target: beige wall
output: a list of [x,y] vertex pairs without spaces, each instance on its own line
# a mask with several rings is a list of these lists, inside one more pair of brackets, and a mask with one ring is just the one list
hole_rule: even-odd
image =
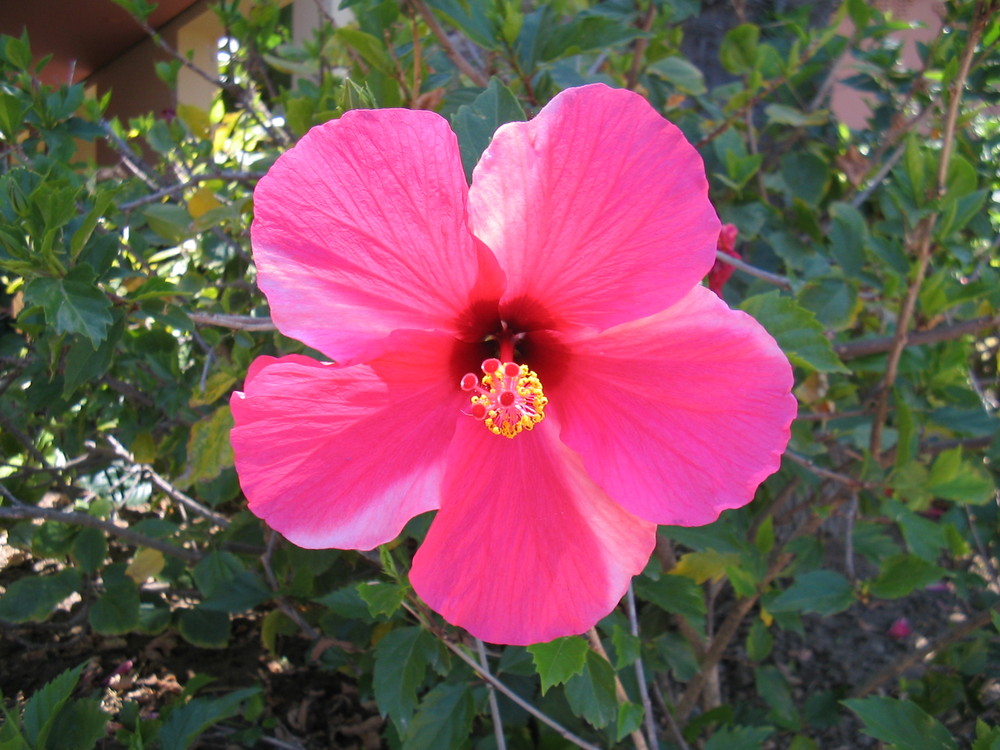
[[[879,0],[873,4],[882,10],[891,12],[895,19],[921,23],[924,27],[896,32],[893,36],[903,44],[901,62],[906,69],[918,71],[921,65],[916,42],[928,42],[940,34],[944,12],[944,0]],[[871,112],[864,93],[838,82],[833,86],[831,108],[841,122],[854,129],[863,129]],[[839,63],[837,80],[846,79],[855,74],[853,58],[849,57]],[[853,26],[848,18],[844,20],[839,33],[849,37],[853,32]]]

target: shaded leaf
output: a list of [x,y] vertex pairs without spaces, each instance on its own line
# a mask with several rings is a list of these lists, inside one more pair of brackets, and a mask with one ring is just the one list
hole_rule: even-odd
[[587,650],[584,671],[568,680],[565,687],[566,697],[573,712],[597,728],[601,728],[618,719],[618,707],[614,682],[614,671],[608,662],[593,651]]
[[823,615],[834,614],[848,608],[854,601],[854,593],[850,582],[843,576],[835,571],[819,570],[805,573],[797,577],[792,585],[769,603],[767,609],[772,613],[793,611],[798,612],[813,612]]
[[861,719],[864,725],[863,731],[870,736],[891,744],[898,750],[957,750],[958,746],[954,739],[943,725],[911,701],[884,697],[869,697],[871,698],[846,700],[842,702]]
[[467,180],[471,183],[473,170],[488,145],[494,133],[499,126],[508,122],[525,120],[526,116],[519,102],[507,87],[496,78],[492,78],[487,86],[471,104],[460,106],[452,118],[451,124],[458,138],[463,166]]
[[740,305],[741,309],[756,318],[775,339],[787,356],[796,364],[823,372],[849,372],[834,352],[831,344],[824,334],[823,326],[817,321],[815,315],[778,291],[774,291],[748,298]]
[[406,732],[411,717],[418,704],[417,691],[423,681],[427,664],[427,655],[433,646],[431,634],[418,627],[404,627],[392,631],[381,638],[375,648],[374,655],[373,689],[381,714],[392,718],[401,734]]
[[0,618],[15,623],[45,620],[59,603],[78,590],[82,584],[82,578],[79,571],[68,568],[54,574],[25,577],[12,582],[0,599]]
[[403,750],[439,750],[443,748],[453,748],[457,750],[468,745],[471,736],[472,724],[475,714],[475,706],[469,686],[464,683],[442,683],[433,688],[423,699],[403,738]]

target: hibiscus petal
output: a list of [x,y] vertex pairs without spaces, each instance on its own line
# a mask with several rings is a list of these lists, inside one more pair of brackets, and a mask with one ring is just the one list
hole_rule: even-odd
[[626,590],[631,577],[642,570],[655,544],[655,526],[626,513],[586,476],[579,458],[557,440],[558,425],[547,420],[531,432],[509,439],[494,435],[469,418],[458,425],[443,486],[442,506],[415,558],[409,578],[417,593],[447,620],[488,642],[523,645],[586,631],[613,609]]
[[658,115],[640,95],[597,84],[562,91],[528,123],[511,123],[500,127],[475,170],[469,200],[470,227],[495,253],[509,281],[505,297],[507,317],[532,316],[524,310],[544,307],[551,319],[545,327],[578,326],[604,328],[658,312],[684,296],[712,268],[720,224],[707,195],[708,186],[702,160],[677,128]]
[[494,257],[469,235],[466,222],[467,189],[456,139],[445,120],[432,112],[388,109],[349,111],[340,119],[314,128],[278,160],[255,189],[252,240],[259,285],[270,302],[272,318],[283,333],[304,342],[339,361],[358,356],[364,346],[396,329],[455,330],[455,320],[473,304],[491,294],[495,301],[503,286]]
[[769,334],[750,316],[728,308],[713,292],[698,286],[682,301],[660,314],[567,343],[572,354],[563,379],[549,391],[549,409],[560,416],[563,442],[579,453],[590,476],[626,509],[641,517],[662,524],[694,526],[714,521],[722,510],[748,504],[758,485],[778,468],[798,406],[790,391],[793,381],[789,362]]
[[308,548],[370,548],[395,538],[410,517],[438,507],[445,457],[464,399],[448,363],[454,344],[448,336],[400,331],[390,338],[394,351],[367,364],[344,367],[299,356],[257,358],[252,367],[243,393],[235,393],[230,403],[236,424],[231,436],[239,479],[252,511],[295,544]]

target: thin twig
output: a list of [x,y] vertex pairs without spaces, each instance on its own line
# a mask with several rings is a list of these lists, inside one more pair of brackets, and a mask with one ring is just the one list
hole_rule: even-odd
[[127,169],[140,179],[149,187],[155,190],[161,187],[157,173],[139,157],[129,144],[116,134],[108,121],[101,121],[100,126],[104,132],[104,136],[121,158]]
[[260,557],[263,568],[270,587],[274,593],[274,600],[282,612],[293,621],[310,640],[315,641],[320,637],[320,633],[307,622],[285,597],[279,594],[280,587],[270,562],[276,542],[280,536],[272,530],[268,529],[268,537],[265,551]]
[[[595,627],[587,631],[586,636],[592,650],[594,651],[606,661],[610,662],[608,655],[601,642]],[[617,701],[621,705],[631,702],[616,671],[614,673],[614,681]],[[646,742],[645,738],[640,730],[636,729],[631,732],[630,735],[637,750],[648,750],[648,746]]]
[[[643,36],[635,41],[630,67],[626,77],[625,87],[630,90],[635,90],[642,67],[643,59],[650,40],[647,36]],[[656,0],[649,0],[649,6],[640,25],[640,30],[646,34],[651,30],[656,14]]]
[[[494,734],[498,750],[506,750],[506,745],[504,731],[495,687],[489,683],[487,686],[490,710],[493,724]],[[485,646],[481,639],[475,638],[475,642],[480,663],[482,667],[485,671],[489,671],[489,666]]]
[[215,326],[234,330],[257,331],[273,331],[278,329],[270,318],[255,317],[239,315],[204,313],[189,313],[188,317],[197,324]]
[[112,448],[116,456],[136,466],[140,467],[152,484],[183,506],[221,527],[225,528],[230,525],[229,520],[198,502],[177,488],[152,469],[150,465],[137,462],[132,454],[118,441],[112,435],[105,435],[105,439]]
[[851,496],[845,518],[844,546],[845,564],[848,579],[852,581],[856,580],[854,546],[853,541],[854,523],[858,510],[858,495],[855,491]]
[[4,414],[0,412],[0,425],[23,446],[28,454],[42,466],[47,466],[48,463],[45,457],[30,438],[25,434]]
[[906,149],[905,144],[897,147],[890,157],[884,162],[877,173],[869,180],[866,188],[851,199],[850,204],[853,208],[859,208],[881,184],[890,171],[904,154]]
[[[182,548],[161,540],[145,536],[126,527],[121,527],[86,513],[61,511],[18,503],[9,507],[0,507],[0,519],[40,519],[46,521],[96,528],[138,546],[151,548],[191,563],[198,562],[204,556],[196,550]],[[10,499],[8,492],[0,484],[0,492]]]
[[[688,684],[677,705],[676,716],[682,722],[691,713],[707,683],[710,672],[721,660],[728,646],[739,630],[743,620],[753,608],[761,595],[775,578],[781,574],[794,558],[794,554],[786,551],[788,544],[795,539],[813,534],[826,519],[825,515],[813,514],[774,552],[768,571],[758,585],[755,593],[736,602],[712,639],[699,665],[699,671]],[[830,503],[831,508],[842,504],[846,498],[839,498]]]
[[769,272],[751,265],[739,258],[727,254],[717,249],[716,258],[720,261],[726,263],[752,276],[762,279],[783,289],[789,289],[793,286],[791,282],[787,277]]
[[470,656],[465,650],[445,637],[429,624],[416,608],[404,601],[403,606],[426,629],[437,636],[444,646],[457,656],[473,670],[478,676],[534,717],[551,728],[567,741],[585,750],[601,750],[596,746],[585,741],[539,710],[518,695]]
[[[952,340],[968,335],[1000,327],[1000,315],[984,316],[952,324],[942,325],[928,330],[911,332],[906,338],[906,346],[917,346]],[[851,359],[888,351],[893,347],[896,336],[883,337],[859,340],[834,345],[834,350],[842,360]]]
[[187,189],[204,182],[216,180],[255,183],[263,176],[264,172],[231,171],[225,170],[192,175],[184,181],[171,186],[164,187],[138,199],[121,203],[117,208],[126,213],[144,205],[157,202],[166,197],[182,192]]
[[165,52],[178,61],[186,68],[213,86],[226,91],[240,101],[246,110],[271,137],[287,147],[292,141],[289,135],[281,128],[274,127],[274,118],[264,105],[255,101],[252,92],[247,88],[234,83],[228,83],[222,80],[218,76],[204,70],[195,64],[185,55],[168,43],[144,18],[133,15],[134,19],[143,29],[153,42]]
[[424,0],[409,0],[421,16],[445,53],[459,71],[465,75],[477,86],[485,88],[488,84],[488,79],[484,74],[476,70],[456,49]]
[[[646,680],[641,654],[637,656],[634,666],[636,673],[637,683],[644,712],[644,718],[649,745],[655,750],[659,750],[658,738],[655,717],[653,716],[652,705]],[[629,621],[630,633],[634,638],[639,639],[639,630],[634,592],[631,582],[626,595],[626,611]]]
[[671,709],[661,691],[658,684],[654,681],[653,684],[653,694],[657,699],[662,709],[674,739],[681,750],[690,750],[690,746],[687,743],[675,719]]
[[790,460],[798,464],[817,476],[834,481],[852,488],[859,489],[867,487],[867,484],[853,477],[827,469],[816,464],[813,461],[790,450],[786,450],[784,455]]

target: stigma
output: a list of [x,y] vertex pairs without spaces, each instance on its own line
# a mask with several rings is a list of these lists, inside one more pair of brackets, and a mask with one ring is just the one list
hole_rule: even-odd
[[482,422],[494,434],[512,438],[525,430],[530,430],[544,418],[544,407],[548,403],[537,375],[526,366],[491,358],[484,361],[481,366],[483,374],[481,380],[473,372],[463,376],[460,383],[462,390],[472,393],[470,416]]

